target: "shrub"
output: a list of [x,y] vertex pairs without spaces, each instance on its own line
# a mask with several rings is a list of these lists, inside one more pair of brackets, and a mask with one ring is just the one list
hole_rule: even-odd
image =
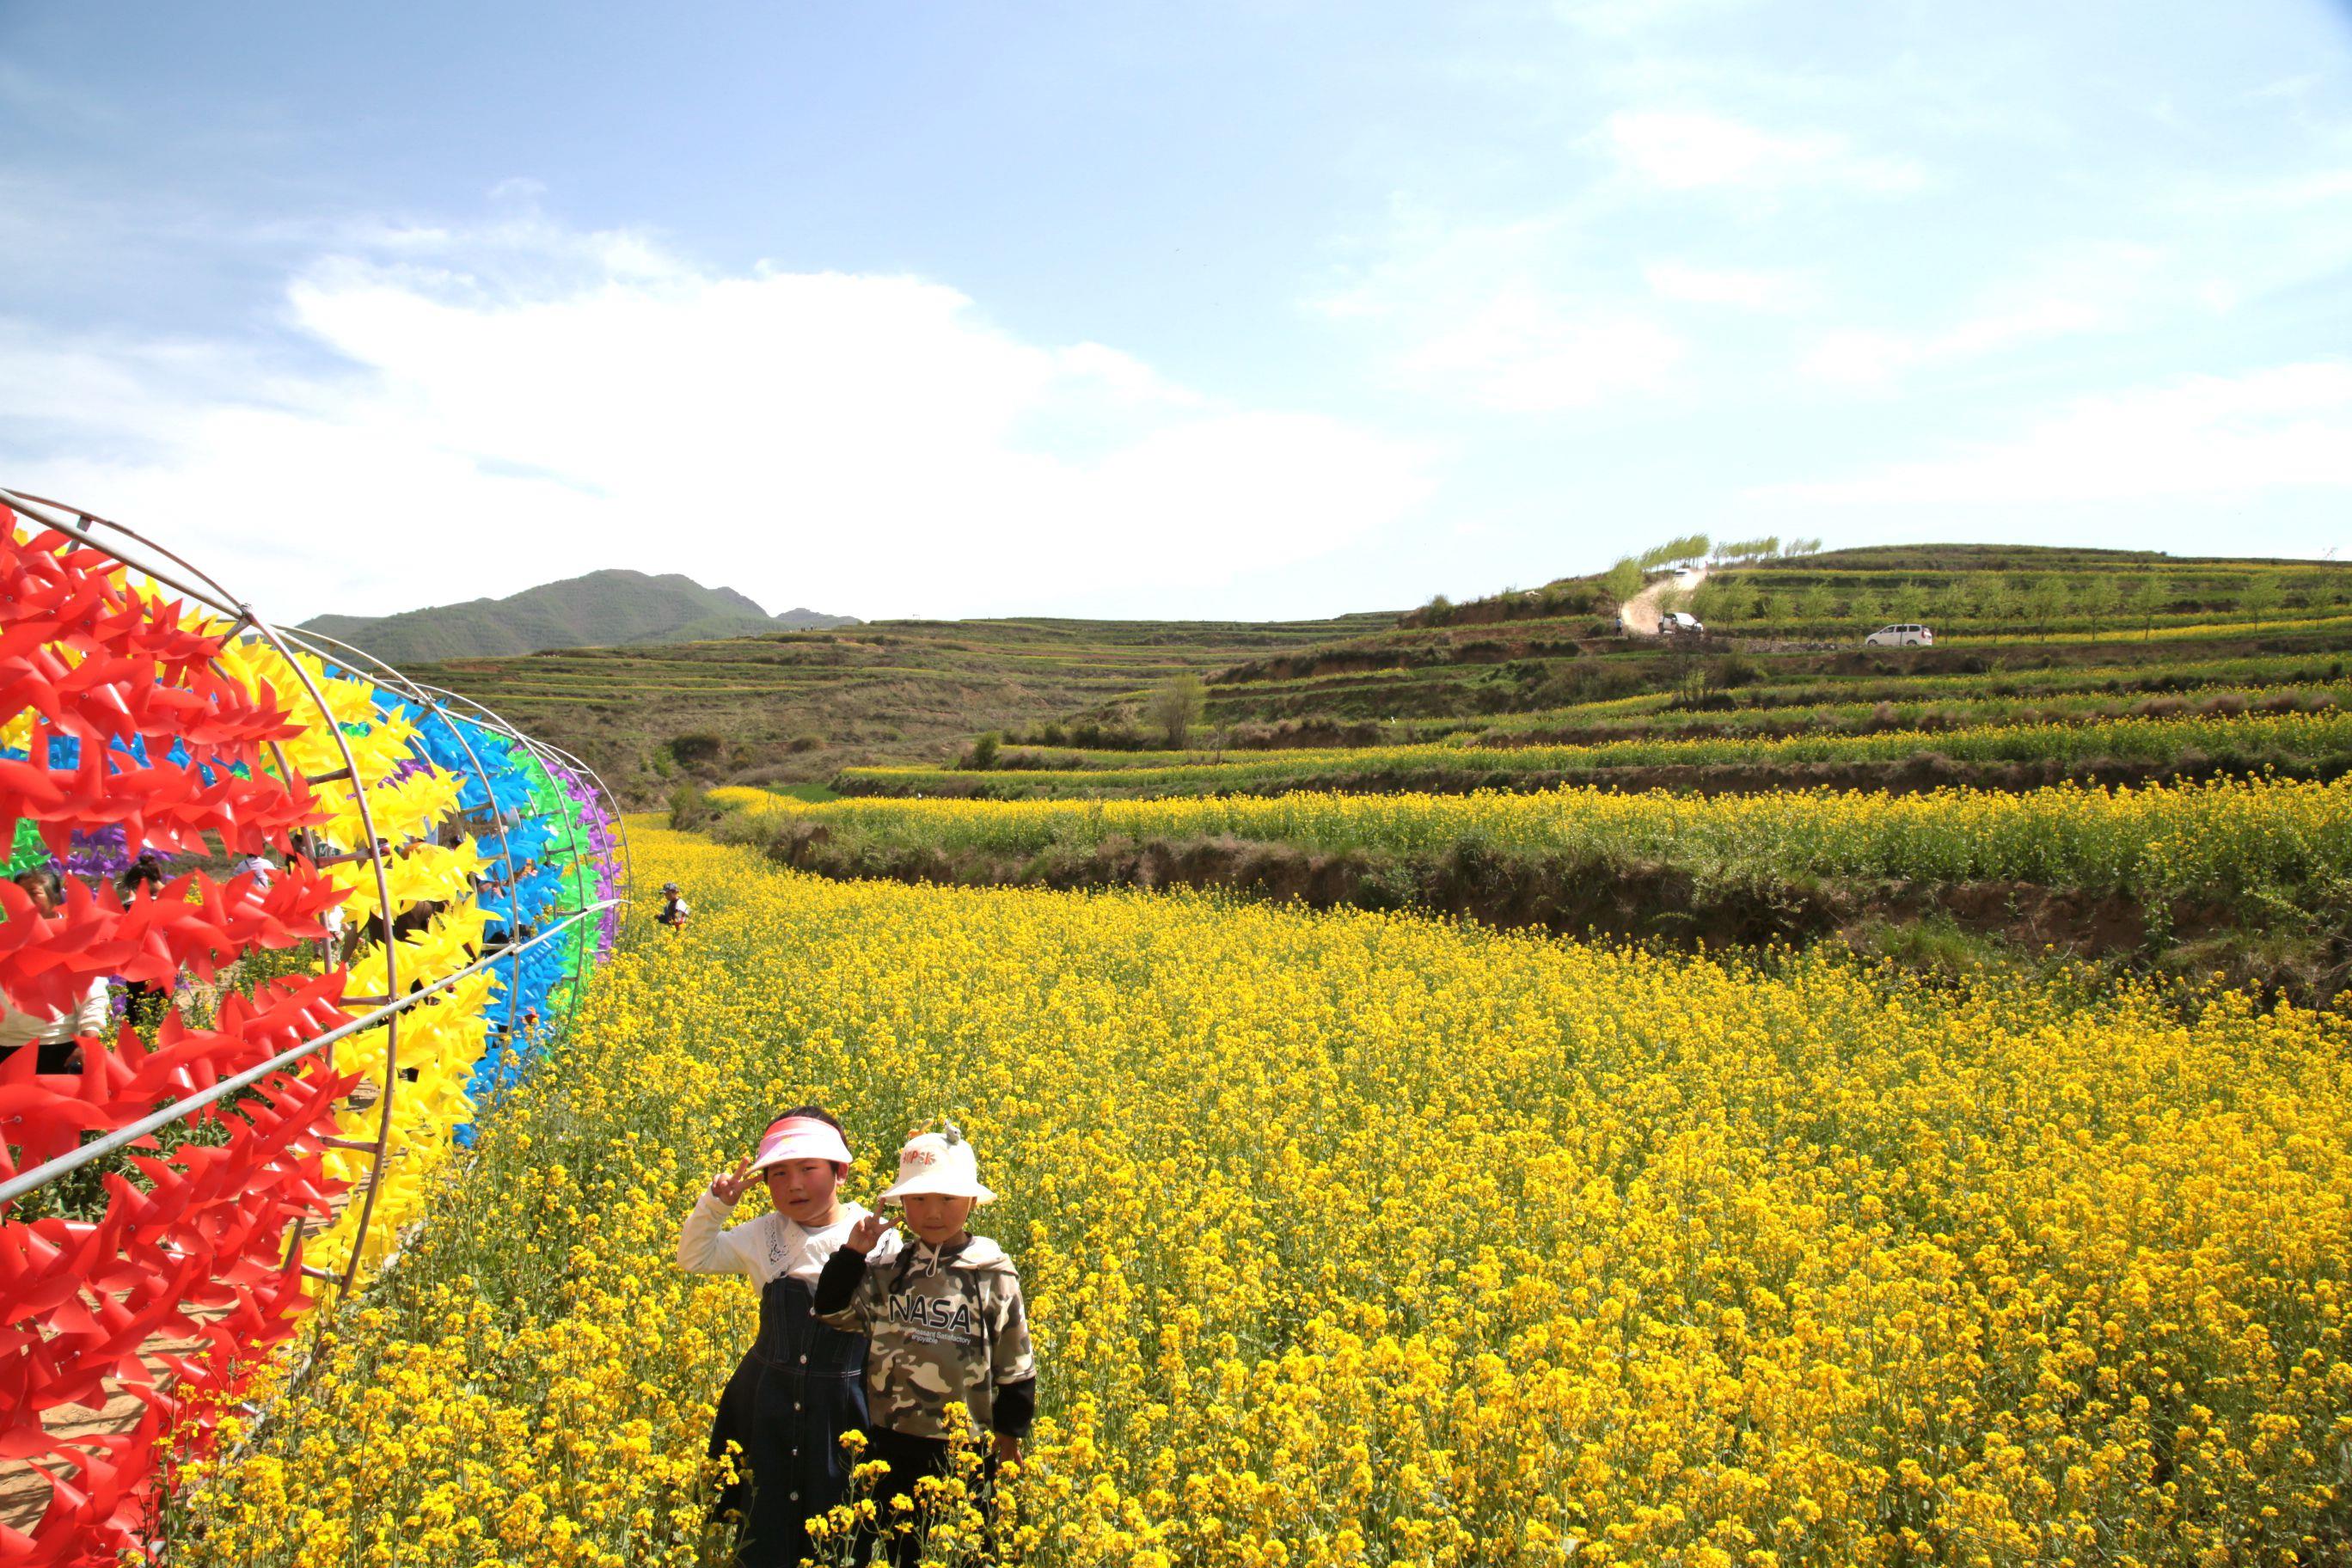
[[693,731],[674,736],[667,743],[669,753],[678,763],[690,766],[716,760],[724,750],[725,742],[723,737],[705,731]]
[[1640,593],[1643,584],[1643,576],[1641,563],[1629,556],[1619,559],[1601,578],[1601,586],[1612,599],[1622,605]]
[[1191,729],[1200,721],[1205,704],[1205,690],[1198,676],[1188,671],[1172,676],[1155,690],[1146,708],[1149,720],[1163,735],[1170,749],[1180,750],[1186,746]]
[[669,793],[667,802],[671,827],[681,831],[696,829],[716,818],[719,814],[701,789],[690,784],[682,783],[674,786]]

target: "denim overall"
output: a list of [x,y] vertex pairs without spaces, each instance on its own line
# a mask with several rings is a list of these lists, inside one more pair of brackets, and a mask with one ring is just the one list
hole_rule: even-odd
[[814,1289],[803,1280],[781,1276],[762,1288],[759,1334],[719,1396],[709,1453],[717,1458],[730,1440],[739,1446],[739,1480],[719,1496],[717,1510],[744,1510],[736,1561],[743,1568],[791,1568],[811,1552],[803,1521],[845,1500],[852,1460],[838,1443],[843,1433],[866,1427],[867,1413],[864,1379],[868,1337],[831,1329],[813,1318]]

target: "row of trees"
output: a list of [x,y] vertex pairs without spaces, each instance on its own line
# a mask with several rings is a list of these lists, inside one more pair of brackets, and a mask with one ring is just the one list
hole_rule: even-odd
[[[1692,533],[1669,540],[1635,554],[1622,557],[1596,581],[1608,597],[1621,604],[1643,591],[1650,573],[1670,565],[1692,565],[1706,560],[1717,564],[1786,559],[1820,552],[1822,540],[1771,536],[1716,545],[1706,533]],[[1507,587],[1499,597],[1531,601],[1559,601],[1544,613],[1573,612],[1590,605],[1573,602],[1573,596],[1586,592],[1582,579],[1563,578],[1527,595]],[[1443,594],[1433,595],[1407,625],[1444,625],[1453,618],[1459,606]]]
[[1704,534],[1691,534],[1674,539],[1643,552],[1638,559],[1638,565],[1643,569],[1654,569],[1672,563],[1695,562],[1706,557],[1710,548],[1709,537]]
[[1649,572],[1669,565],[1690,565],[1708,559],[1717,563],[1793,558],[1820,552],[1822,540],[1795,538],[1783,542],[1778,535],[1714,545],[1708,535],[1695,533],[1673,539],[1634,555],[1622,557],[1599,579],[1602,589],[1621,605],[1643,588]]
[[[1954,577],[1939,586],[1907,581],[1890,590],[1869,584],[1839,585],[1817,581],[1791,590],[1777,590],[1739,574],[1711,580],[1697,591],[1692,609],[1713,625],[1819,625],[1831,622],[1877,624],[1933,621],[2009,624],[2046,633],[2069,626],[2097,632],[2133,624],[2151,632],[2155,618],[2179,609],[2227,608],[2248,619],[2263,619],[2284,606],[2287,587],[2276,573],[2254,572],[2218,607],[2212,587],[2185,579],[2168,582],[2150,574],[2126,579],[2115,573],[2086,573],[2009,577],[1989,574]],[[2315,584],[2305,597],[2311,603],[2324,591],[2339,605],[2352,598],[2352,574],[2341,582]]]
[[1741,563],[1762,560],[1792,558],[1819,552],[1822,545],[1822,539],[1792,538],[1784,542],[1779,536],[1766,536],[1754,540],[1725,542],[1713,549],[1712,559],[1717,563]]

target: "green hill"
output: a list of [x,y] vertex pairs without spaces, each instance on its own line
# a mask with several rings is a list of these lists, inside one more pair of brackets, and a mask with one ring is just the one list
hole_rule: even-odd
[[707,588],[681,574],[651,575],[628,570],[608,570],[540,586],[500,599],[481,599],[378,617],[320,615],[298,628],[324,633],[395,664],[463,658],[528,654],[547,648],[684,642],[858,624],[854,617],[831,616],[800,607],[772,617],[749,597],[728,588]]

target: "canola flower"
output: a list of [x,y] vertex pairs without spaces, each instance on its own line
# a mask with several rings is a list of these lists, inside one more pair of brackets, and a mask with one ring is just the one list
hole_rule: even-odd
[[2313,630],[2341,630],[2352,617],[2337,613],[2242,620],[2211,619],[2168,622],[2158,618],[2150,633],[2143,633],[2140,625],[2126,617],[2114,621],[2105,631],[1971,633],[1964,639],[1969,643],[2024,643],[2074,644],[2137,641],[2192,641]]
[[[898,1137],[948,1110],[984,1151],[1002,1200],[982,1225],[1019,1257],[1039,1339],[1042,1421],[994,1528],[1010,1560],[1044,1564],[2157,1564],[2342,1561],[2352,1431],[2352,1090],[2347,1020],[2216,994],[2189,1016],[2137,986],[2088,1002],[2011,979],[1946,990],[1819,953],[1765,965],[1606,950],[1391,914],[1312,914],[1192,895],[980,890],[817,880],[637,822],[640,872],[693,888],[698,919],[681,934],[634,927],[569,1039],[502,1111],[431,1205],[431,1222],[242,1452],[205,1477],[173,1560],[194,1564],[719,1563],[698,1504],[709,1409],[754,1314],[740,1282],[677,1271],[670,1249],[691,1197],[782,1106],[817,1098],[842,1113],[864,1158],[849,1191],[870,1196]],[[968,1511],[930,1560],[971,1561],[977,1541]]]
[[1140,763],[1056,770],[964,771],[903,765],[845,767],[836,781],[845,794],[989,794],[1016,798],[1107,792],[1167,795],[1297,790],[1335,779],[1383,787],[1437,780],[1497,784],[1514,776],[1599,773],[1616,767],[1746,765],[1895,762],[1931,752],[1962,763],[2079,763],[2104,760],[2167,763],[2191,753],[2315,762],[2352,755],[2352,712],[2103,719],[2083,722],[1994,723],[1938,730],[1892,730],[1872,734],[1801,733],[1776,736],[1643,737],[1581,744],[1483,747],[1450,742],[1226,753],[1223,761],[1203,761],[1190,753],[1143,753]]
[[[1651,690],[1492,715],[1395,718],[1385,724],[1391,742],[1475,734],[1475,743],[1495,745],[1508,737],[1562,728],[1622,730],[1627,734],[1703,733],[1782,720],[1833,723],[1853,711],[1873,712],[1883,703],[1894,710],[1895,727],[1914,727],[1927,714],[1941,724],[1969,717],[2089,719],[2100,705],[2180,700],[2200,707],[2208,699],[2234,695],[2251,706],[2285,696],[2306,709],[2342,703],[2345,694],[2341,658],[2316,647],[2305,654],[2175,658],[2156,663],[2099,664],[1934,675],[1887,668],[1845,673],[1784,674],[1758,686],[1737,689],[1731,709],[1687,709],[1676,690]],[[1272,717],[1258,710],[1265,700],[1283,693],[1322,690],[1327,678],[1310,677],[1283,681],[1251,681],[1212,689],[1210,718]],[[1017,746],[1057,761],[1072,750],[1023,740]],[[1119,753],[1079,752],[1087,766],[1119,765]],[[1415,684],[1417,672],[1399,671],[1394,679],[1402,687]]]
[[[1717,710],[1669,710],[1675,692],[1648,694],[1648,706],[1579,706],[1507,715],[1467,724],[1457,719],[1411,721],[1400,729],[1435,735],[1471,731],[1473,742],[1490,749],[1510,743],[1513,736],[1572,726],[1606,739],[1655,737],[1750,737],[1810,731],[1825,734],[1868,732],[1897,728],[1932,734],[1993,723],[2082,723],[2139,716],[2130,710],[2152,700],[2146,693],[2088,692],[1935,696],[1932,678],[1919,678],[1920,691],[1880,687],[1879,695],[1807,703],[1790,700]],[[2221,710],[2262,704],[2317,710],[2352,706],[2352,688],[2333,684],[2283,683],[2250,686],[2210,685],[2195,688],[2188,701]]]
[[2165,897],[2233,899],[2269,889],[2312,890],[2342,903],[2344,867],[2352,866],[2352,783],[2255,779],[2123,788],[2068,784],[2028,792],[1948,789],[1912,795],[1822,790],[1706,797],[1669,791],[1625,792],[1575,786],[1527,794],[1484,791],[1465,795],[1295,793],[1274,796],[1175,796],[1138,800],[997,802],[860,797],[813,804],[744,787],[712,790],[711,801],[735,810],[719,833],[755,844],[791,826],[813,826],[884,854],[932,849],[1028,858],[1058,849],[1090,849],[1110,840],[1230,838],[1279,843],[1323,854],[1439,855],[1465,846],[1492,853],[1551,857],[1606,868],[1646,859],[1693,868],[1713,877],[1803,876],[1945,882],[2004,879]]

